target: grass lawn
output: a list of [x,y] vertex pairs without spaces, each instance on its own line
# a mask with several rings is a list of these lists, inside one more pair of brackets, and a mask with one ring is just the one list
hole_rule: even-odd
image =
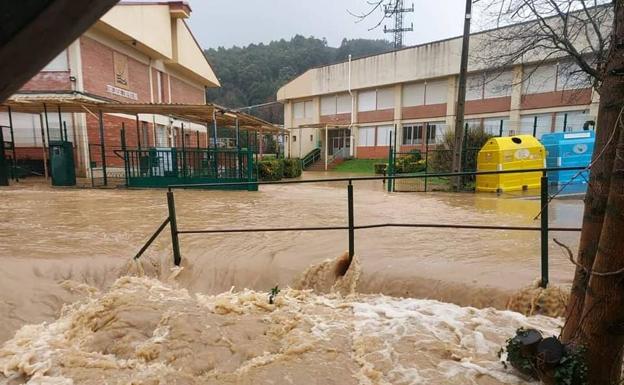
[[383,159],[351,159],[339,164],[335,169],[331,170],[337,172],[351,173],[374,174],[374,164],[379,163],[383,163],[387,162]]

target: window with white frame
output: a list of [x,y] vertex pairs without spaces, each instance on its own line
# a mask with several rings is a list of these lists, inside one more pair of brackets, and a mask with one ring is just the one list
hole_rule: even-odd
[[304,110],[305,110],[304,114],[305,118],[312,118],[313,116],[313,109],[314,109],[312,101],[305,101],[304,106]]
[[313,101],[302,101],[300,102],[295,102],[293,105],[293,114],[295,119],[312,118],[313,116]]
[[483,121],[483,128],[485,133],[495,136],[499,136],[501,133],[501,124],[502,126],[502,132],[504,136],[508,132],[509,128],[509,124],[510,120],[506,117],[494,117],[492,118],[485,118]]
[[337,95],[337,114],[342,114],[349,113],[349,115],[352,111],[352,97],[351,95],[347,93],[348,94],[343,94]]
[[394,88],[386,88],[382,89],[378,89],[376,96],[377,100],[376,104],[377,110],[383,110],[390,109],[394,108]]
[[556,65],[550,63],[546,63],[538,66],[528,66],[524,68],[523,82],[522,87],[523,94],[532,94],[550,92],[555,91],[555,87],[557,75],[557,70]]
[[513,73],[510,71],[505,71],[501,72],[493,72],[486,75],[484,82],[484,98],[488,98],[507,97],[511,96],[511,92],[513,80]]
[[293,112],[294,118],[299,119],[303,119],[305,116],[305,103],[303,102],[295,102],[293,105]]
[[423,124],[416,124],[412,125],[403,126],[403,134],[402,145],[412,145],[421,144],[423,141]]
[[55,57],[55,58],[42,69],[42,72],[67,71],[69,70],[68,56],[67,50],[63,50],[60,54]]
[[358,111],[361,112],[372,111],[376,110],[377,103],[376,100],[376,90],[371,90],[369,91],[362,91],[358,93]]
[[478,73],[476,74],[472,74],[467,77],[466,82],[466,100],[479,100],[483,99],[483,95],[484,83],[485,79],[483,73]]
[[321,115],[324,116],[335,115],[337,112],[337,106],[336,95],[331,95],[329,96],[323,96],[321,99]]
[[522,115],[521,120],[520,129],[514,133],[510,131],[510,135],[519,135],[523,134],[528,135],[533,135],[535,130],[535,137],[539,139],[543,134],[551,132],[552,120],[552,114],[538,114],[536,115]]
[[167,130],[166,126],[158,124],[156,126],[156,146],[159,147],[167,147],[169,146],[168,142],[169,138],[167,134]]
[[388,146],[390,145],[391,137],[391,132],[392,134],[392,141],[394,141],[394,126],[390,125],[386,125],[384,126],[378,126],[377,129],[377,146]]
[[571,60],[567,60],[558,62],[557,71],[557,82],[556,89],[557,91],[566,90],[570,90],[588,88],[592,86],[591,80],[587,73],[581,70],[577,63]]
[[370,146],[375,146],[375,127],[360,127],[359,130],[358,142],[358,146],[363,146],[361,147]]
[[431,122],[427,124],[427,139],[429,143],[441,143],[444,135],[447,129],[446,123],[442,121],[438,122]]
[[427,82],[426,87],[425,104],[429,105],[438,104],[442,104],[447,102],[448,84],[448,80],[442,80],[438,81]]
[[555,131],[559,132],[582,131],[584,125],[587,121],[594,120],[589,114],[589,110],[579,110],[575,111],[557,112],[555,116]]
[[414,84],[408,84],[403,86],[402,95],[402,99],[403,107],[407,107],[424,105],[425,97],[425,83],[416,83]]

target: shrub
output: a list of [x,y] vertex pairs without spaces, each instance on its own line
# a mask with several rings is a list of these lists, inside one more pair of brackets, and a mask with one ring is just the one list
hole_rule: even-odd
[[376,163],[372,166],[374,166],[374,173],[377,175],[385,174],[387,168],[387,164],[385,163]]
[[258,175],[260,180],[265,181],[277,181],[282,179],[284,175],[284,164],[281,160],[273,159],[269,159],[265,160],[258,161]]
[[405,156],[398,157],[395,162],[395,173],[400,174],[411,173],[415,173],[424,171],[426,167],[421,154],[419,150],[413,150]]
[[288,159],[283,159],[284,178],[295,178],[301,176],[302,172],[302,167],[300,158],[290,158]]
[[[465,156],[463,156],[463,170],[472,171],[476,170],[476,164],[478,152],[492,136],[484,131],[483,128],[470,128],[466,133],[464,146]],[[431,152],[429,159],[429,167],[436,172],[448,172],[452,171],[454,144],[455,140],[453,131],[448,131],[443,135],[442,143],[439,147]]]

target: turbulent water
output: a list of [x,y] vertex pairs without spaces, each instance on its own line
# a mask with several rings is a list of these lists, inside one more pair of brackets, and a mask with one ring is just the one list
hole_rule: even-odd
[[[554,334],[559,322],[545,318],[527,318],[515,313],[459,307],[455,305],[505,309],[511,294],[539,277],[539,233],[524,232],[418,229],[387,229],[363,230],[356,232],[356,260],[343,279],[335,279],[341,255],[348,248],[345,231],[195,235],[182,235],[183,269],[173,270],[168,232],[164,232],[138,264],[129,261],[167,215],[164,191],[85,190],[53,189],[35,183],[0,190],[0,341],[8,341],[0,352],[0,367],[8,384],[80,384],[236,383],[403,384],[432,383],[524,383],[497,363],[497,348],[518,326],[535,324]],[[346,188],[342,185],[265,186],[260,192],[179,191],[175,193],[180,230],[197,229],[344,225],[346,216]],[[519,197],[497,198],[488,194],[386,194],[378,184],[355,184],[355,224],[393,222],[535,225],[540,201]],[[559,226],[579,226],[583,202],[570,200],[552,202],[550,223]],[[567,285],[574,270],[560,250],[551,244],[551,283]],[[267,304],[267,291],[276,285],[284,288],[275,307]],[[578,242],[578,233],[555,234],[574,249]],[[383,296],[429,298],[433,300],[400,299]],[[120,278],[130,274],[144,278]]]
[[375,295],[317,295],[310,291],[287,289],[278,294],[273,304],[269,303],[267,294],[247,290],[216,295],[190,294],[186,289],[175,289],[156,280],[144,278],[121,278],[104,294],[88,291],[90,298],[65,308],[61,318],[53,323],[23,327],[0,351],[0,368],[8,384],[22,383],[42,385],[101,384],[454,384],[527,384],[500,363],[496,353],[507,335],[512,335],[517,327],[537,327],[548,333],[555,333],[560,324],[554,319],[542,317],[527,318],[515,312],[463,307],[430,300],[401,299]]

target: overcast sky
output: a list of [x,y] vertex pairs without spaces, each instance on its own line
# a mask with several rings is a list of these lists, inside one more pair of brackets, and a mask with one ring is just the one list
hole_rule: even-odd
[[[377,13],[359,23],[346,10],[361,14],[368,9],[367,0],[188,0],[193,11],[189,23],[193,32],[203,47],[208,48],[239,46],[282,39],[289,39],[296,34],[326,38],[330,46],[338,46],[343,38],[353,38],[392,39],[391,35],[384,35],[383,26],[371,31],[367,30],[378,22],[381,14]],[[404,44],[411,45],[460,35],[463,27],[464,0],[413,0],[416,9],[415,13],[406,15],[406,25],[414,24],[415,32],[407,32]],[[411,0],[406,0],[406,6],[411,5]]]

